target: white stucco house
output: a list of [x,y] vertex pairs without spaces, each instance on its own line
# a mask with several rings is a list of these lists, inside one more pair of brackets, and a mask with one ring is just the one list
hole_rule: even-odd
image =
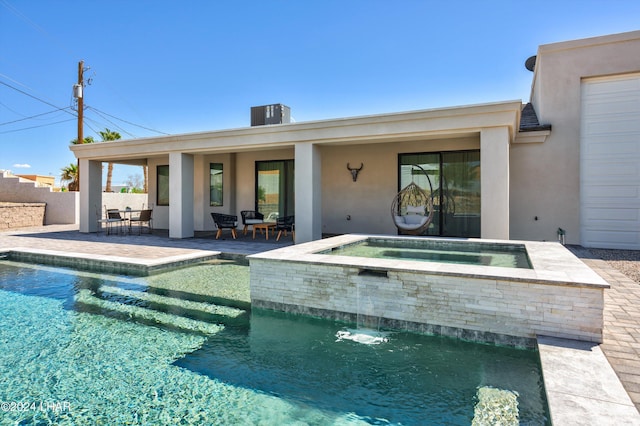
[[[595,247],[640,249],[640,31],[539,46],[535,61],[527,61],[533,72],[531,98],[526,104],[519,100],[318,121],[253,126],[245,128],[70,146],[81,166],[80,232],[96,231],[95,209],[102,206],[101,163],[106,162],[149,165],[149,203],[154,205],[154,227],[168,229],[170,238],[190,238],[198,230],[214,230],[211,211],[240,215],[240,210],[258,210],[267,215],[295,215],[296,243],[320,239],[323,234],[356,233],[397,234],[389,209],[397,192],[413,179],[424,185],[428,174],[435,195],[436,215],[427,235],[557,241],[559,229],[563,229],[567,243]],[[362,167],[355,181],[347,167]],[[264,110],[271,115],[273,106]]]

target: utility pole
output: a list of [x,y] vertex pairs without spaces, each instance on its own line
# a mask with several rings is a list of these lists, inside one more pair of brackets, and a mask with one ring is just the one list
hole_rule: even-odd
[[[73,92],[74,96],[77,100],[77,119],[78,117],[77,126],[77,144],[84,144],[83,127],[83,98],[84,80],[83,76],[84,68],[84,62],[81,60],[78,64],[78,82],[74,86]],[[77,184],[75,189],[80,192],[80,163],[78,158],[77,164],[76,179]]]
[[83,95],[84,81],[83,76],[84,66],[84,62],[81,60],[78,64],[78,81],[74,93],[77,99],[78,111],[78,125],[77,123],[78,143],[80,144],[84,143],[83,130]]

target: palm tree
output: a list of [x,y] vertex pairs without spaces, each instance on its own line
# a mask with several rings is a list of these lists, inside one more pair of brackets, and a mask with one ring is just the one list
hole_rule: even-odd
[[[69,174],[67,174],[68,178],[66,180],[71,181],[68,187],[69,191],[79,191],[79,159],[77,163],[74,167],[73,174],[72,172],[73,177]],[[90,136],[83,138],[83,144],[90,143],[95,143],[94,138]],[[79,139],[75,138],[70,141],[71,144],[79,144],[78,140]],[[64,177],[65,171],[70,171],[68,166],[62,169]]]
[[[82,143],[93,143],[95,142],[93,137],[89,136],[88,137],[84,137],[84,142]],[[76,138],[71,140],[71,144],[78,144],[78,139]]]
[[64,182],[69,182],[68,187],[68,191],[78,191],[78,169],[77,164],[71,163],[67,166],[62,168],[61,179]]
[[[104,129],[106,130],[98,132],[101,137],[103,142],[117,140],[121,139],[121,135],[117,132],[111,130],[107,128]],[[108,165],[108,169],[107,174],[105,192],[111,192],[111,184],[113,169],[113,163],[109,162]]]

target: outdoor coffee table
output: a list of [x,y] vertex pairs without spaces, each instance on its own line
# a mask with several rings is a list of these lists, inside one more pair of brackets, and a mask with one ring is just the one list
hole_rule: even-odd
[[275,232],[276,224],[277,223],[269,222],[264,222],[262,223],[254,224],[252,225],[253,229],[253,239],[255,239],[256,234],[256,230],[260,230],[260,232],[266,231],[266,240],[270,239],[269,238],[269,231]]

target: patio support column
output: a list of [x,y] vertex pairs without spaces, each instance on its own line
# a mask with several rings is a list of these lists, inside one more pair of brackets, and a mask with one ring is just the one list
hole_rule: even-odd
[[79,196],[80,212],[80,233],[87,233],[98,231],[97,224],[97,214],[102,214],[102,163],[99,161],[93,161],[84,159],[80,159],[80,192]]
[[482,129],[480,137],[481,177],[481,238],[509,239],[509,129],[505,127]]
[[322,236],[322,226],[321,219],[322,215],[321,202],[321,155],[319,147],[311,143],[295,143],[295,243],[302,243],[320,239]]
[[193,155],[178,153],[170,153],[169,160],[169,237],[178,239],[183,238],[190,238],[194,236],[194,159]]

